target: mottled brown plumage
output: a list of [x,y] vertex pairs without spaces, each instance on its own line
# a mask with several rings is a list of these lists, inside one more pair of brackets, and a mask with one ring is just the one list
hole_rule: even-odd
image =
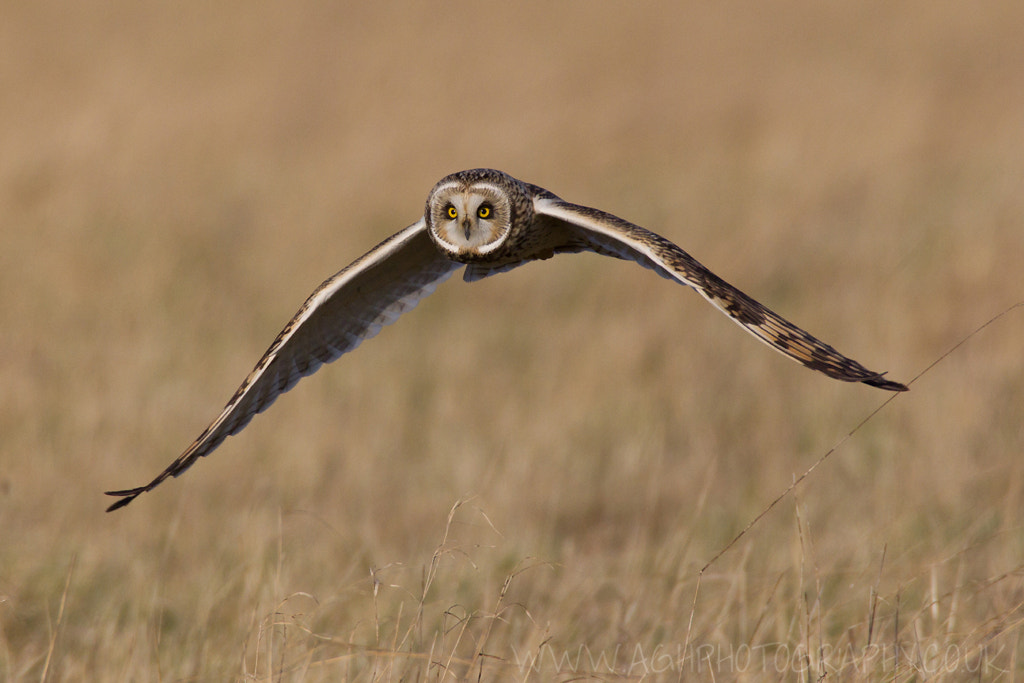
[[690,286],[757,338],[805,366],[839,380],[857,382],[893,391],[905,391],[907,387],[868,369],[788,321],[718,277],[683,250],[665,238],[603,211],[565,202],[551,192],[492,169],[475,169],[449,175],[437,183],[428,197],[423,218],[384,241],[318,287],[274,341],[216,419],[200,435],[172,464],[145,486],[107,493],[119,498],[107,511],[118,509],[171,476],[177,476],[245,426],[302,378],[353,349],[408,310],[464,264],[464,280],[473,281],[561,253],[588,251],[634,261],[668,279]]

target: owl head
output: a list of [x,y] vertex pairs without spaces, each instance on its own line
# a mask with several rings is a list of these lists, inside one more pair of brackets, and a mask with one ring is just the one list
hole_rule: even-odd
[[532,206],[526,188],[521,182],[503,172],[491,169],[473,169],[452,174],[439,181],[428,196],[425,213],[429,234],[436,245],[450,258],[457,261],[470,262],[484,258],[494,258],[506,242],[515,225],[528,224],[532,217]]

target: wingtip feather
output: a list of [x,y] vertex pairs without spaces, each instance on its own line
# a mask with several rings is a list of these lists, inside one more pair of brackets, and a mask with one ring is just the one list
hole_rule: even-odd
[[118,497],[122,498],[109,506],[105,512],[111,512],[126,506],[147,489],[141,489],[135,489],[116,491],[106,491],[105,495]]
[[909,391],[909,387],[902,383],[883,378],[884,372],[876,377],[864,381],[865,384],[886,390],[898,392],[904,392]]

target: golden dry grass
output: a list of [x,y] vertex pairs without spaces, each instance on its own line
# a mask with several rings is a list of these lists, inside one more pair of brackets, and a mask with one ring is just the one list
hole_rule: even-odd
[[580,680],[670,679],[1013,680],[1019,676],[1024,595],[1024,309],[1015,310],[965,344],[874,417],[701,574],[702,567],[887,395],[825,379],[771,354],[692,294],[631,265],[591,256],[563,257],[469,286],[454,280],[380,337],[302,384],[207,460],[113,516],[101,491],[146,482],[199,433],[315,284],[416,217],[434,180],[459,168],[490,165],[664,233],[733,282],[863,362],[906,382],[989,317],[1024,298],[1024,4],[1009,2],[619,4],[582,2],[359,7],[324,3],[3,3],[0,54],[0,680],[17,681]]

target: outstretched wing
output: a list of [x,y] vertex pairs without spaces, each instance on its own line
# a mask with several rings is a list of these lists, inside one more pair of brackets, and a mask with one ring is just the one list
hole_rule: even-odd
[[883,378],[883,373],[873,372],[780,316],[714,274],[686,252],[665,238],[605,212],[565,202],[541,188],[532,187],[535,192],[534,211],[539,220],[555,220],[550,229],[557,231],[568,231],[569,248],[575,250],[581,245],[598,253],[634,261],[653,270],[664,277],[692,287],[739,325],[770,346],[807,367],[839,380],[857,382],[892,391],[907,391],[906,385]]
[[443,256],[430,241],[423,219],[383,242],[318,287],[280,333],[220,414],[175,461],[146,486],[106,493],[121,498],[109,507],[108,512],[125,506],[142,493],[151,490],[170,476],[178,476],[199,458],[212,452],[229,436],[242,430],[255,415],[267,409],[280,395],[293,387],[300,379],[355,348],[412,308],[462,265]]

